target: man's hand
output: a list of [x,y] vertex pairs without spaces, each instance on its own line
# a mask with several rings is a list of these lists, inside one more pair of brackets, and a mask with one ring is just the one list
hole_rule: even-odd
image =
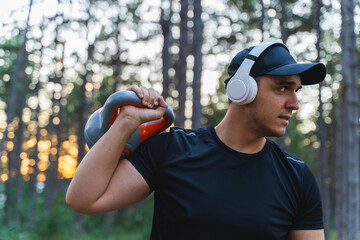
[[146,108],[140,108],[130,105],[126,105],[121,107],[119,115],[117,119],[121,119],[128,122],[129,126],[138,127],[140,124],[154,120],[160,119],[165,113],[168,107],[168,106],[162,96],[160,96],[160,93],[151,88],[140,87],[135,85],[131,85],[128,90],[134,91],[142,101],[142,105]]

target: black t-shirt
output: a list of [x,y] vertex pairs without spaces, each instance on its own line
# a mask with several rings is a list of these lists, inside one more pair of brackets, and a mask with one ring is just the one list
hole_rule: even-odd
[[128,159],[140,173],[154,192],[154,212],[151,240],[215,239],[276,240],[286,239],[289,230],[296,229],[323,229],[322,210],[319,190],[313,175],[304,162],[280,149],[277,144],[268,139],[265,146],[260,152],[253,154],[246,154],[238,152],[228,147],[217,137],[214,127],[204,129],[188,130],[173,128],[169,132],[158,135],[143,143]]

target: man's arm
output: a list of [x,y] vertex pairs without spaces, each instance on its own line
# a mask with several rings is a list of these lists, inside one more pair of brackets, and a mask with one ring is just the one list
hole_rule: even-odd
[[[130,89],[135,91],[142,100],[143,104],[146,108],[139,108],[132,106],[126,106],[122,107],[119,115],[108,131],[99,139],[82,160],[69,186],[66,196],[66,203],[76,211],[86,214],[95,214],[113,210],[125,207],[135,203],[147,197],[150,193],[150,188],[137,170],[132,165],[128,160],[124,159],[119,160],[122,152],[129,138],[141,123],[161,118],[167,109],[167,105],[162,97],[152,89],[140,88],[133,85]],[[159,108],[153,109],[154,106]]]
[[290,231],[287,239],[290,240],[323,240],[325,239],[324,234],[324,230],[322,229],[318,229],[320,230],[292,230]]

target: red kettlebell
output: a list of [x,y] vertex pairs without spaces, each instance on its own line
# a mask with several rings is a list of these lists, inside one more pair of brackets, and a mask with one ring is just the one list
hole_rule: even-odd
[[[127,105],[131,105],[139,107],[144,107],[141,100],[134,91],[119,91],[109,96],[104,105],[104,106],[95,111],[90,117],[86,123],[84,132],[86,143],[90,149],[110,127],[118,115],[122,106]],[[168,107],[163,117],[157,120],[156,120],[141,124],[130,138],[123,151],[121,157],[126,157],[130,154],[143,142],[152,136],[168,128],[174,122],[174,114],[172,109]]]

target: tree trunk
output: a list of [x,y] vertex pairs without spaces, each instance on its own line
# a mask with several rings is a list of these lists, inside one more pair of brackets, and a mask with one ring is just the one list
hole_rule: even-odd
[[[61,102],[63,94],[62,93],[63,86],[62,86],[60,92],[53,92],[52,102],[54,111],[53,112],[50,123],[51,127],[50,128],[51,143],[52,147],[57,149],[56,154],[50,154],[49,159],[50,166],[47,169],[47,174],[44,192],[44,199],[45,197],[44,205],[45,209],[48,214],[50,213],[53,206],[54,200],[54,196],[59,186],[57,181],[58,177],[58,161],[60,149],[61,141],[61,117],[62,107]],[[56,32],[55,45],[62,44],[63,47],[62,52],[60,57],[55,60],[56,62],[55,66],[61,66],[61,69],[55,69],[55,76],[53,80],[54,84],[58,84],[62,85],[62,82],[64,71],[64,67],[65,43],[60,43],[58,40],[58,35],[59,25],[57,25]],[[52,121],[56,117],[60,120],[57,124]],[[60,98],[56,99],[56,94],[60,94]],[[57,113],[55,110],[57,107],[59,110]]]
[[[38,166],[37,165],[39,161],[38,160],[38,143],[40,139],[40,130],[41,130],[39,126],[40,121],[39,117],[40,109],[40,105],[39,98],[40,100],[39,90],[41,89],[42,85],[40,81],[38,81],[35,88],[35,92],[37,95],[38,103],[35,112],[35,118],[37,119],[36,134],[35,139],[36,137],[36,143],[33,155],[33,159],[35,160],[35,163],[33,167],[33,172],[30,176],[30,198],[29,215],[30,217],[29,222],[28,229],[31,233],[35,231],[36,218],[37,212],[36,213],[37,205],[37,200],[38,196],[37,189],[37,176],[39,172]],[[40,55],[40,59],[42,58],[43,54],[43,45],[41,45],[41,49],[39,49]],[[40,27],[42,33],[44,29],[44,27],[43,20]],[[40,40],[41,41],[43,39],[44,35],[43,34]],[[42,63],[39,68],[40,70],[42,67]]]
[[187,61],[186,61],[188,50],[188,15],[187,17],[188,11],[188,0],[181,0],[181,4],[180,19],[181,17],[180,26],[180,46],[178,70],[178,89],[179,94],[178,99],[178,108],[176,112],[176,117],[174,122],[176,126],[180,127],[184,127],[185,117],[185,112],[186,90],[187,85],[186,81]]
[[325,239],[328,239],[329,233],[330,222],[331,212],[330,213],[331,207],[330,203],[329,182],[328,183],[329,176],[328,165],[328,160],[326,150],[326,127],[323,116],[323,104],[321,100],[321,86],[324,84],[320,84],[319,89],[319,117],[317,123],[318,129],[317,133],[318,139],[320,143],[320,147],[318,150],[318,157],[319,161],[318,166],[318,173],[319,185],[321,194],[323,213],[324,225],[325,235]]
[[286,5],[287,5],[286,1],[280,1],[281,7],[281,15],[280,20],[281,32],[281,36],[282,40],[286,45],[286,43],[288,36],[288,32],[286,26],[287,20]]
[[[29,9],[24,32],[22,44],[21,45],[17,57],[14,71],[10,88],[9,99],[8,98],[6,113],[7,111],[7,125],[3,133],[3,137],[0,142],[0,153],[4,150],[4,145],[8,139],[8,135],[9,125],[14,119],[16,115],[16,111],[17,107],[21,106],[22,99],[18,100],[18,96],[22,96],[23,88],[28,88],[27,83],[19,83],[23,77],[26,77],[25,71],[25,67],[27,63],[26,45],[27,41],[27,33],[29,30],[29,23],[30,15],[32,7],[32,0],[30,0],[29,5]],[[5,184],[5,191],[7,199],[5,203],[5,209],[7,218],[13,217],[9,213],[10,209],[9,205],[13,202],[15,202],[15,205],[19,204],[19,199],[13,200],[10,192],[13,184],[11,172],[13,163],[12,162],[14,158],[15,162],[15,171],[17,171],[17,175],[20,174],[20,168],[17,168],[18,156],[13,152],[8,153],[8,165],[9,175],[8,180]],[[23,194],[20,190],[22,183],[18,180],[16,185],[19,190],[16,194]],[[19,216],[18,213],[18,209],[15,208],[15,220],[18,220]],[[21,118],[22,108],[20,111],[19,123],[22,124],[22,120]],[[21,132],[17,139],[23,139],[23,133]],[[17,145],[14,149],[21,149],[21,145]],[[20,125],[21,128],[24,125]],[[21,129],[17,130],[20,131]]]
[[26,63],[27,56],[26,52],[27,34],[27,33],[29,29],[29,20],[32,7],[32,0],[30,0],[28,14],[26,22],[26,27],[24,31],[24,34],[22,44],[20,47],[16,62],[14,73],[11,84],[10,89],[9,97],[6,110],[7,114],[7,127],[6,127],[4,132],[3,133],[3,137],[0,142],[0,152],[2,152],[5,142],[6,144],[9,123],[10,123],[14,120],[16,110],[18,93],[18,88],[23,86],[23,84],[19,84],[19,78],[21,73],[24,72],[24,67]]
[[[117,16],[115,27],[116,27],[115,33],[116,45],[117,51],[114,57],[115,58],[114,75],[114,79],[113,92],[115,92],[118,90],[118,86],[120,82],[121,66],[120,56],[121,52],[119,37],[120,33],[119,29],[121,21],[121,20],[120,16]],[[120,6],[119,7],[120,9]]]
[[112,226],[114,219],[116,211],[112,211],[105,214],[105,230],[108,235],[111,235],[112,231]]
[[[22,113],[26,103],[26,97],[28,90],[27,77],[24,71],[23,73],[22,71],[21,76],[24,86],[21,90],[19,94],[20,98],[19,97],[18,110],[17,108],[18,114],[16,115],[20,116],[19,120],[19,124],[16,136],[17,136],[15,150],[15,159],[11,159],[15,162],[15,168],[17,172],[16,177],[16,189],[15,212],[15,222],[19,225],[21,222],[20,213],[21,215],[21,205],[23,197],[23,177],[21,173],[21,164],[22,158],[21,160],[20,155],[23,150],[22,145],[23,147],[24,138],[25,124],[22,119]],[[28,61],[23,62],[26,64]]]
[[171,64],[171,56],[169,50],[169,49],[171,45],[171,30],[170,32],[171,24],[171,19],[173,11],[172,10],[172,0],[168,0],[170,1],[170,6],[167,14],[165,9],[162,6],[161,13],[161,18],[160,22],[162,30],[163,38],[162,60],[163,66],[162,70],[163,80],[163,92],[162,94],[165,100],[167,99],[168,95],[170,78],[169,77],[169,71]]
[[338,240],[346,240],[345,221],[345,197],[346,193],[345,174],[346,163],[345,159],[344,142],[344,132],[343,134],[344,128],[344,116],[342,116],[343,99],[340,97],[338,106],[339,112],[338,117],[336,121],[336,131],[335,140],[336,144],[335,151],[335,170],[336,168],[335,174],[336,184],[335,191],[336,189],[335,204],[335,211],[336,219],[335,226],[337,234]]
[[[40,104],[38,103],[35,113],[38,120],[36,134],[36,144],[35,149],[33,155],[35,161],[35,165],[33,166],[34,170],[32,174],[30,176],[30,205],[29,209],[30,213],[30,217],[28,229],[30,232],[34,232],[35,230],[36,213],[37,203],[37,196],[38,198],[37,189],[37,176],[39,172],[39,170],[37,166],[38,162],[38,143],[40,139],[39,115],[40,111]],[[35,90],[38,94],[40,87],[41,89],[41,85],[40,81],[36,84],[36,88]],[[39,99],[39,93],[38,95],[38,101]]]
[[347,208],[346,215],[347,239],[358,239],[359,235],[360,200],[359,183],[359,138],[358,134],[359,128],[359,109],[358,60],[358,56],[355,31],[354,14],[355,5],[353,0],[341,0],[341,14],[342,18],[341,33],[341,42],[342,50],[341,55],[342,77],[341,96],[344,102],[341,115],[345,118],[343,123],[344,145],[343,151],[347,154],[345,159],[346,163],[346,181],[347,188],[345,204]]
[[202,62],[202,54],[201,50],[202,50],[203,37],[202,33],[203,27],[201,16],[202,11],[201,0],[196,0],[198,1],[194,1],[194,13],[193,44],[194,66],[193,70],[194,74],[193,85],[193,101],[192,124],[192,128],[198,128],[202,127],[202,122],[201,124],[202,116],[201,93],[201,84]]
[[264,0],[260,0],[261,8],[261,14],[260,18],[259,25],[261,32],[261,41],[264,41],[264,30],[265,14],[265,9]]
[[[326,127],[323,114],[323,104],[322,99],[321,89],[325,82],[321,82],[319,86],[319,104],[318,113],[319,111],[318,124],[317,122],[318,128],[317,135],[320,143],[320,147],[318,151],[319,162],[318,166],[319,182],[320,189],[322,201],[323,215],[324,223],[325,239],[329,239],[329,234],[331,214],[330,194],[329,189],[329,183],[328,181],[329,177],[329,173],[328,169],[329,165],[326,150]],[[316,28],[318,39],[316,45],[317,53],[317,58],[316,62],[320,62],[320,50],[321,52],[320,44],[322,41],[322,33],[320,25],[321,19],[321,12],[320,10],[322,5],[321,0],[316,0],[316,18],[315,20],[316,24]]]

